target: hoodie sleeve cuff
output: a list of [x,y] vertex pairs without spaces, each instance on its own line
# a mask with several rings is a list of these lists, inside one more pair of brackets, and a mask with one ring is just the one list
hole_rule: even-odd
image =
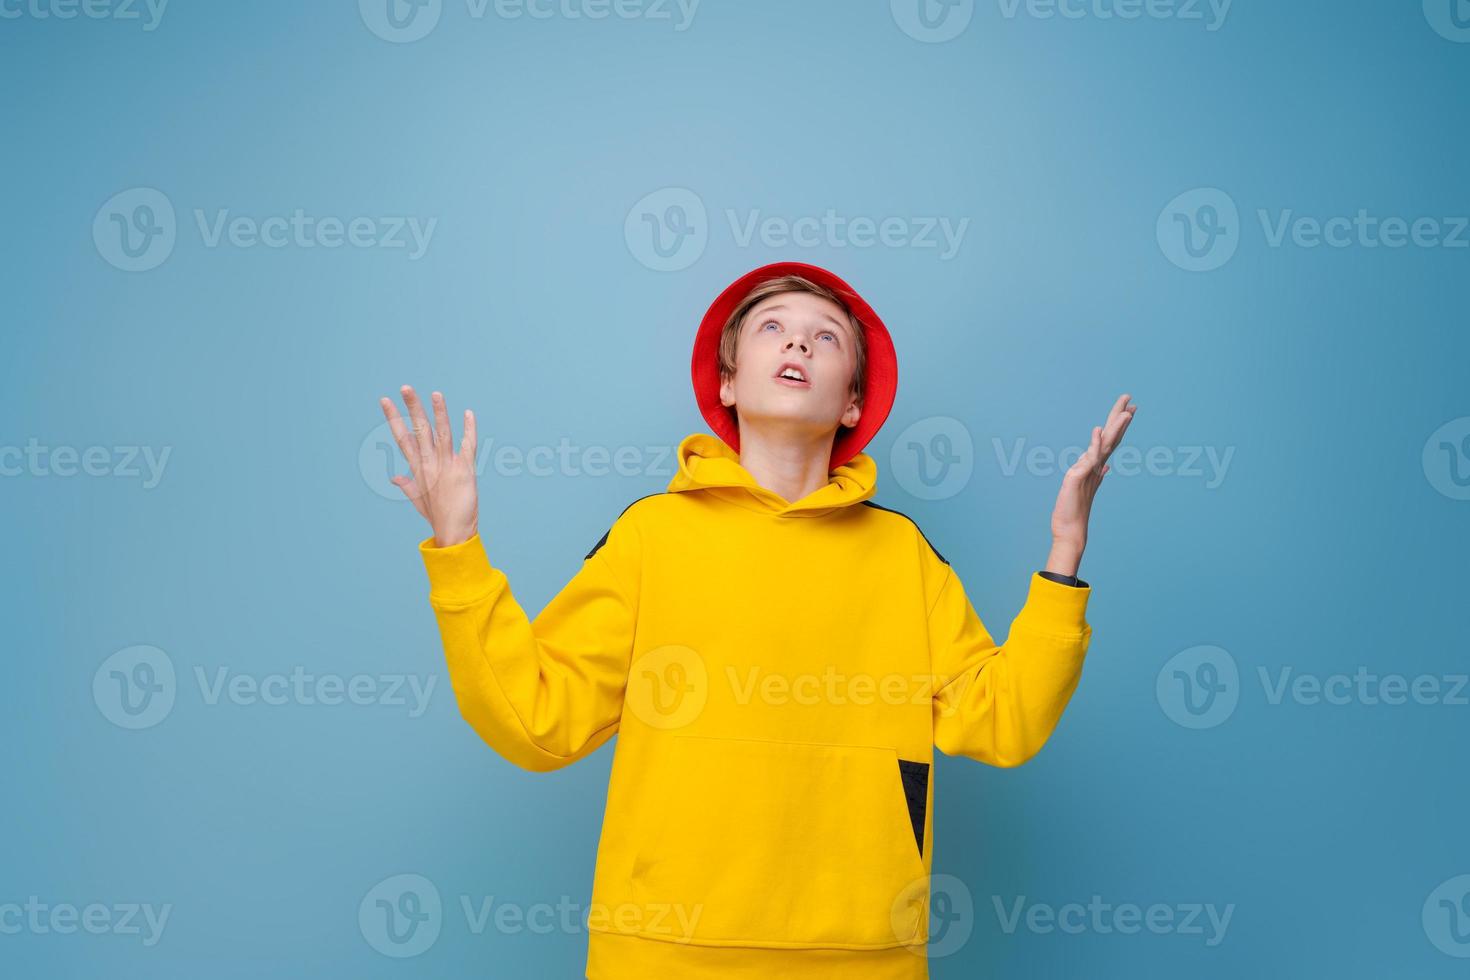
[[1080,582],[1075,586],[1055,582],[1036,572],[1031,577],[1027,600],[1012,626],[1055,635],[1076,635],[1087,631],[1085,612],[1092,588]]
[[477,534],[465,541],[448,547],[435,547],[433,535],[420,542],[419,549],[429,577],[431,602],[446,605],[464,605],[482,599],[498,587],[500,576],[490,564],[481,537]]

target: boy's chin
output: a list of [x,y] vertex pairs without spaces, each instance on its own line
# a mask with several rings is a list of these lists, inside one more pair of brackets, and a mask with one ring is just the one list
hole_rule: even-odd
[[748,431],[758,431],[776,436],[798,437],[804,440],[830,440],[846,428],[839,421],[827,418],[813,418],[804,414],[786,414],[778,412],[758,413],[738,413],[739,424]]

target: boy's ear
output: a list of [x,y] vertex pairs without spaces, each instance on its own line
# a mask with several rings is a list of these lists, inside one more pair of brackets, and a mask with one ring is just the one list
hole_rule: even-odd
[[733,377],[721,374],[721,384],[719,392],[721,402],[726,408],[733,407],[735,401],[733,387]]
[[861,416],[861,408],[857,400],[852,400],[841,418],[840,423],[844,426],[851,428],[856,426]]

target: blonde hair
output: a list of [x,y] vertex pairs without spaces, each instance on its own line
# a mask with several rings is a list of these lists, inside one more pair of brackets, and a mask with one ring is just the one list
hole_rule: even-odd
[[861,408],[866,376],[866,342],[862,326],[844,301],[831,289],[798,275],[788,275],[763,282],[751,290],[736,307],[723,326],[719,346],[718,363],[721,380],[727,380],[734,375],[741,327],[746,316],[759,302],[775,294],[787,292],[807,292],[832,301],[842,309],[847,317],[855,343],[856,361],[850,392]]

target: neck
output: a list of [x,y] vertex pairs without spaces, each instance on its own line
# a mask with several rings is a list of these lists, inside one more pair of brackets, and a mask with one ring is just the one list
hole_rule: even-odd
[[788,503],[798,501],[829,483],[829,464],[836,430],[812,434],[777,432],[749,427],[741,423],[739,462],[754,478],[760,486],[777,494]]

